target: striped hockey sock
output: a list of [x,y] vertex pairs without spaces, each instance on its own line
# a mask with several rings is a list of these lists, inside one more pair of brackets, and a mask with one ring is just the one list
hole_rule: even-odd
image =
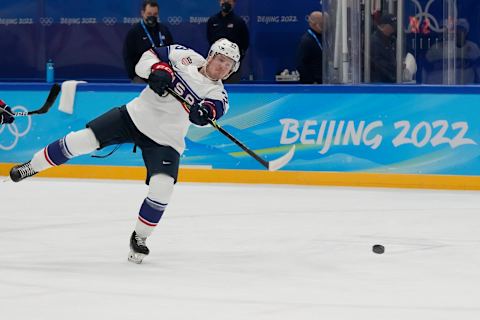
[[157,225],[163,214],[167,206],[167,205],[151,199],[147,197],[144,201],[141,207],[135,229],[136,232],[140,237],[145,238],[149,237]]
[[44,156],[47,162],[52,166],[58,166],[66,162],[70,159],[73,158],[73,154],[69,150],[64,137],[50,144],[45,148],[43,150]]
[[50,144],[46,147],[35,154],[32,160],[32,167],[38,172],[42,171],[51,167],[58,166],[66,162],[75,156],[69,151],[69,150],[64,137]]
[[69,133],[64,137],[50,144],[45,148],[36,153],[32,159],[31,163],[33,168],[36,172],[39,172],[49,168],[63,164],[72,158],[83,154],[87,154],[93,151],[99,147],[99,143],[96,138],[92,130],[88,128]]

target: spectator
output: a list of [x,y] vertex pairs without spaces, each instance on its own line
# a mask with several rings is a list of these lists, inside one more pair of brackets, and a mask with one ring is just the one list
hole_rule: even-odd
[[396,43],[395,38],[397,23],[397,18],[389,13],[380,17],[379,22],[371,38],[371,82],[392,83],[396,83]]
[[297,54],[297,69],[300,75],[300,83],[307,84],[322,84],[322,65],[323,61],[322,57],[323,53],[322,33],[324,24],[323,14],[319,11],[314,11],[309,15],[308,20],[309,28],[303,35],[301,38]]
[[129,31],[125,40],[123,48],[123,55],[125,67],[129,78],[135,83],[145,83],[147,79],[143,79],[136,75],[135,70],[135,66],[144,52],[151,48],[156,48],[173,44],[173,38],[168,28],[163,24],[158,21],[159,13],[159,8],[156,0],[144,0],[142,4],[142,8],[141,12],[142,20]]
[[[234,7],[236,3],[236,0],[220,0],[219,3],[221,8],[220,12],[210,17],[207,23],[207,38],[210,46],[219,39],[225,38],[237,44],[240,49],[241,59],[244,58],[249,45],[249,32],[246,24],[244,20],[233,12]],[[239,70],[230,76],[228,80],[224,83],[236,83],[240,82],[241,76],[241,71]]]
[[[444,25],[445,32],[455,32],[455,38],[452,33],[450,44],[446,33],[443,40],[433,45],[426,53],[426,61],[423,72],[423,82],[430,84],[471,84],[480,82],[479,66],[480,58],[480,50],[477,44],[467,39],[470,28],[468,21],[462,18],[457,20],[455,24],[450,28],[446,22]],[[455,69],[451,74],[453,79],[447,79],[444,75],[447,70],[444,68],[447,58],[446,53],[449,48],[453,59],[455,59]]]

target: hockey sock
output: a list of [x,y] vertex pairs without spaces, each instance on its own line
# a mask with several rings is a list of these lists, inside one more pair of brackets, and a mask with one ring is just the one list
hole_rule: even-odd
[[100,146],[92,130],[90,129],[84,129],[79,131],[70,133],[66,136],[50,144],[46,147],[35,154],[31,161],[32,167],[35,171],[39,172],[52,167],[60,165],[66,162],[70,159],[79,155],[86,154],[92,152]]
[[164,213],[173,191],[174,181],[172,177],[162,174],[151,176],[150,183],[150,187],[149,192],[140,209],[135,229],[136,233],[142,238],[146,238],[150,236]]
[[147,197],[144,201],[141,207],[139,212],[138,219],[135,229],[136,233],[142,238],[146,238],[150,236],[153,231],[161,218],[167,205],[153,200]]

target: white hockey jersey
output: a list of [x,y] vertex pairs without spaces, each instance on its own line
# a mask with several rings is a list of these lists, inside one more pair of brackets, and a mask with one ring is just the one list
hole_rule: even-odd
[[[140,77],[147,79],[150,73],[151,66],[159,61],[168,62],[173,68],[175,75],[173,87],[176,92],[192,104],[204,100],[209,100],[215,104],[217,120],[228,111],[228,97],[221,80],[213,81],[205,77],[199,72],[199,68],[205,63],[205,59],[199,54],[192,50],[180,45],[172,45],[167,47],[155,48],[145,52],[137,64],[135,70]],[[191,124],[188,116],[188,112],[178,100],[169,94],[159,96],[147,86],[139,95],[127,104],[127,110],[135,125],[140,131],[158,144],[171,146],[182,155],[185,148],[185,137]]]

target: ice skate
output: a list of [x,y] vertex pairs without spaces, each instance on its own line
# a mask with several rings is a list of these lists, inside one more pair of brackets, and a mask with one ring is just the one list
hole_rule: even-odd
[[23,164],[15,166],[10,170],[10,179],[14,182],[18,182],[24,179],[32,176],[38,173],[38,172],[33,169],[30,161]]
[[149,254],[149,250],[145,243],[146,239],[147,238],[142,238],[137,235],[135,231],[134,231],[131,236],[130,241],[130,252],[128,258],[129,261],[139,264],[142,263],[144,257]]

